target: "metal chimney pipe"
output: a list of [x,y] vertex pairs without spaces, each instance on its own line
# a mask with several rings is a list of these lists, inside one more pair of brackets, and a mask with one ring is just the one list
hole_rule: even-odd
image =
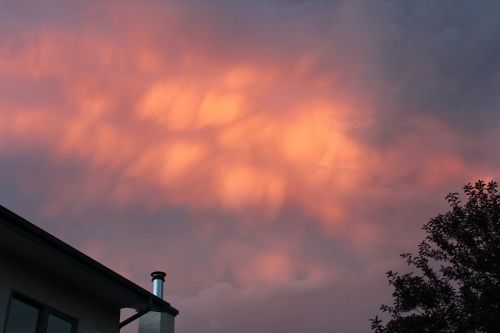
[[164,284],[166,273],[161,271],[156,271],[151,273],[153,285],[153,289],[152,293],[156,296],[162,299],[163,299],[164,288]]

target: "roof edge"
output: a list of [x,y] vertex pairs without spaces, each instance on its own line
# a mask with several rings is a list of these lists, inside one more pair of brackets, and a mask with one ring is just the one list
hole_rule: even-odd
[[[154,311],[165,311],[174,316],[178,315],[179,311],[170,305],[170,303],[156,296],[133,282],[129,280],[61,240],[1,205],[0,206],[0,216],[4,219],[0,219],[0,223],[10,229],[21,234],[27,238],[57,255],[61,256],[67,260],[85,270],[95,273],[110,284],[119,289],[131,295],[136,297],[146,305],[150,302]],[[10,222],[5,224],[4,220]]]

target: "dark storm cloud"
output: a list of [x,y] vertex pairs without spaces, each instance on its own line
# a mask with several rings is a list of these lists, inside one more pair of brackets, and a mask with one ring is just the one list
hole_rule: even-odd
[[[500,105],[500,96],[496,93],[500,87],[500,4],[496,1],[424,1],[412,2],[393,1],[384,3],[384,12],[381,21],[385,22],[386,35],[382,41],[380,56],[384,79],[392,84],[394,93],[386,102],[391,112],[383,121],[398,123],[407,116],[410,120],[414,114],[422,114],[439,119],[451,127],[464,132],[469,135],[479,135],[495,128],[500,118],[497,110]],[[382,125],[382,129],[390,131],[389,126]]]

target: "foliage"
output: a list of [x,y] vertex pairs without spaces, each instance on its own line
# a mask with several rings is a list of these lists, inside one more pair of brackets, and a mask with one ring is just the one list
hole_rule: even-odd
[[423,228],[427,234],[426,239],[419,244],[417,256],[407,253],[401,255],[413,271],[405,274],[389,271],[386,276],[393,289],[393,306],[382,305],[380,309],[391,317],[385,325],[378,316],[371,320],[372,330],[376,333],[411,332],[500,332],[500,196],[495,182],[486,183],[479,181],[473,185],[468,184],[463,188],[467,201],[463,206],[457,193],[450,193],[446,198],[450,205],[450,211],[431,219]]

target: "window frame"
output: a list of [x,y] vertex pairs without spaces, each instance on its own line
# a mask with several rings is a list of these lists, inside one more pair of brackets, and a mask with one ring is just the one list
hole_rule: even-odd
[[29,297],[24,294],[11,289],[9,297],[3,330],[2,332],[5,333],[7,328],[12,301],[14,299],[25,303],[39,309],[39,315],[36,327],[36,333],[47,333],[47,329],[49,314],[69,322],[72,326],[71,333],[77,333],[78,327],[78,321],[75,317],[70,316],[59,310],[46,304]]

